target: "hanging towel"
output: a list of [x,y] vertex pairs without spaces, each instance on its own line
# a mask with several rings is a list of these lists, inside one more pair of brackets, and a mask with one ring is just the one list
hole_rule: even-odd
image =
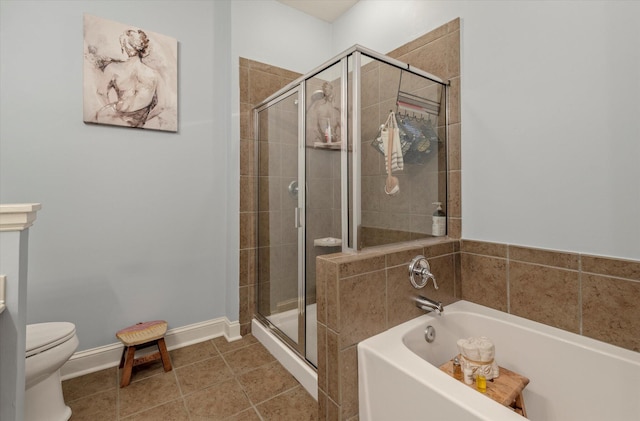
[[[400,134],[396,117],[394,112],[392,110],[381,132],[381,144],[383,148],[385,159],[385,166],[388,174],[388,160],[391,159],[391,171],[402,171],[404,162],[402,152]],[[390,131],[393,131],[392,150],[391,154],[389,154],[388,147],[388,143]]]

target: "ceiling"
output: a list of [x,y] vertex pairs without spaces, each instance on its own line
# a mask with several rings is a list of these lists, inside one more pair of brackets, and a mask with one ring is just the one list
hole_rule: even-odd
[[324,21],[332,23],[360,0],[277,0],[280,2]]

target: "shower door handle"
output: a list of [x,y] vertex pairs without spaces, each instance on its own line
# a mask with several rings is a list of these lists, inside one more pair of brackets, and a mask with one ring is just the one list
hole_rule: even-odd
[[294,209],[294,226],[295,228],[299,228],[301,227],[300,218],[300,209],[301,208],[297,207],[295,208]]

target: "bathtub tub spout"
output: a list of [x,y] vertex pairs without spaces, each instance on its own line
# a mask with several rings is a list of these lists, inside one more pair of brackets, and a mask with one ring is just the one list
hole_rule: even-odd
[[430,299],[423,296],[418,296],[415,300],[417,307],[423,310],[428,312],[435,311],[438,315],[442,315],[444,308],[441,302],[438,302]]

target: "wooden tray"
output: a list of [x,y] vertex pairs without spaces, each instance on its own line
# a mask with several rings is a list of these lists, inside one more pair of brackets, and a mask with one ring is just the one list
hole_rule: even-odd
[[[529,379],[505,368],[499,367],[500,373],[498,378],[491,380],[487,380],[487,385],[486,396],[503,405],[511,408],[521,415],[526,416],[526,411],[524,405],[524,401],[521,394],[522,390],[528,385]],[[440,366],[440,369],[453,377],[453,359]],[[470,385],[465,384],[463,379],[458,380],[472,389],[476,389],[475,381]]]

